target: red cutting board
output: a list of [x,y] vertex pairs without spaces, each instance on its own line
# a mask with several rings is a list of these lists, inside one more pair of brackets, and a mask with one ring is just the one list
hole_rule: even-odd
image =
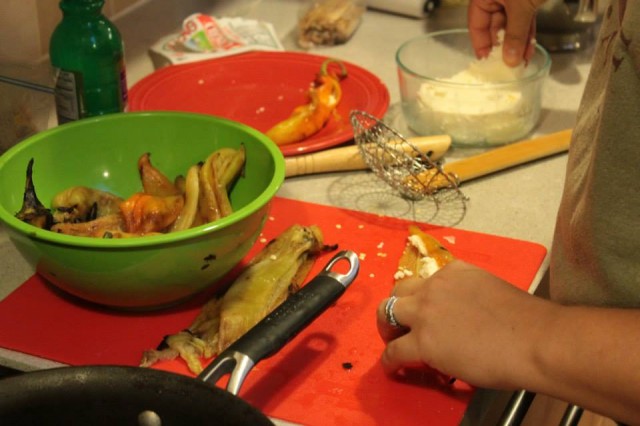
[[[409,221],[275,197],[263,234],[248,256],[255,254],[267,242],[293,223],[320,225],[327,243],[355,251],[361,258],[361,268],[358,278],[339,300],[276,355],[258,364],[249,375],[239,395],[272,417],[309,425],[369,425],[386,424],[401,425],[424,424],[454,425],[460,422],[473,394],[473,388],[459,381],[452,386],[443,383],[440,377],[429,373],[401,381],[385,376],[379,363],[383,345],[376,332],[375,313],[378,304],[390,293],[397,262],[405,243]],[[0,347],[72,365],[103,364],[137,365],[143,350],[157,346],[164,335],[186,328],[209,295],[204,295],[173,309],[149,313],[125,313],[98,308],[65,296],[34,275],[0,303]],[[422,228],[437,238],[456,256],[490,271],[524,290],[529,288],[546,254],[545,247],[534,243],[456,229],[435,227],[422,223]],[[189,374],[180,359],[158,365],[160,369]],[[331,257],[330,252],[319,259],[312,273],[317,273]]]

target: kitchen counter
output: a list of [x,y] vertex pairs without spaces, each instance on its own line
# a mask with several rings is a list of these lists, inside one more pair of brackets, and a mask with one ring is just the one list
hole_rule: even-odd
[[[469,199],[464,209],[459,205],[443,205],[437,211],[430,200],[413,204],[391,194],[389,200],[375,206],[376,213],[389,214],[400,210],[407,217],[442,225],[536,242],[550,248],[556,212],[562,191],[566,154],[562,154],[462,184],[462,190]],[[218,16],[240,16],[272,22],[286,50],[301,50],[295,43],[296,24],[300,3],[296,0],[191,1],[153,0],[145,3],[126,14],[115,19],[125,41],[127,73],[130,87],[154,70],[147,48],[165,35],[179,31],[183,18],[196,11]],[[362,24],[350,41],[340,46],[312,49],[311,53],[341,58],[367,69],[379,77],[389,88],[391,103],[386,119],[403,133],[409,135],[399,111],[399,94],[394,57],[396,49],[403,41],[426,32],[465,26],[465,8],[444,8],[437,10],[425,19],[417,19],[370,10],[364,15]],[[544,134],[572,127],[589,68],[590,53],[589,49],[576,54],[553,54],[551,73],[544,89],[542,116],[534,134]],[[364,208],[355,201],[362,198],[353,195],[387,188],[371,174],[366,172],[348,172],[288,178],[278,194],[283,197],[350,208]],[[0,285],[0,300],[32,275],[32,270],[22,259],[0,226],[0,267],[2,274]],[[0,349],[0,365],[26,371],[58,365],[54,362]],[[473,150],[455,149],[446,156],[448,161],[474,154]]]

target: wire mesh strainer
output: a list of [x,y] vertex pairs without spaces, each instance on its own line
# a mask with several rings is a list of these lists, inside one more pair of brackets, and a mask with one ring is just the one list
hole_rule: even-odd
[[446,172],[440,163],[435,162],[430,158],[428,153],[423,153],[403,137],[400,133],[372,115],[362,111],[354,110],[349,114],[354,133],[354,137],[364,161],[373,172],[403,196],[412,200],[419,200],[428,197],[437,202],[442,201],[453,194],[457,198],[465,198],[459,188],[459,181],[454,174]]

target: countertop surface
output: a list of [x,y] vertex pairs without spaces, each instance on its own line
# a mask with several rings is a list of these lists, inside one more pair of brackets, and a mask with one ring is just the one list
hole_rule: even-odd
[[[464,206],[444,204],[436,210],[431,201],[410,202],[393,196],[375,206],[376,213],[398,215],[446,226],[536,242],[550,248],[556,212],[562,192],[566,154],[561,154],[461,184],[462,190],[468,199]],[[218,16],[240,16],[271,22],[286,50],[301,50],[295,42],[297,19],[301,3],[296,0],[189,1],[151,0],[114,20],[124,39],[128,82],[131,86],[154,70],[147,49],[162,37],[180,30],[182,19],[195,11]],[[394,58],[396,49],[407,39],[431,31],[465,26],[466,8],[439,8],[422,20],[368,9],[364,15],[362,23],[351,40],[341,46],[316,48],[309,52],[346,60],[371,71],[385,83],[389,91],[391,102],[386,119],[402,132],[406,131],[399,107],[400,98]],[[590,48],[578,53],[553,54],[551,72],[544,89],[541,119],[532,136],[553,132],[572,127],[589,68]],[[369,172],[343,172],[288,178],[278,193],[282,197],[358,209],[372,209],[372,205],[366,206],[358,205],[358,195],[384,186]],[[5,297],[33,273],[9,240],[4,229],[0,227],[0,299]],[[57,365],[49,361],[0,349],[0,365],[27,371]],[[477,153],[470,150],[454,149],[446,157],[447,161]]]

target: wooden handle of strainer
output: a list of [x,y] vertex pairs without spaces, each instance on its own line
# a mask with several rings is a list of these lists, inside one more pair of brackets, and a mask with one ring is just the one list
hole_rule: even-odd
[[531,139],[517,142],[498,148],[493,149],[484,153],[443,165],[445,171],[456,175],[460,182],[466,181],[538,159],[563,152],[568,150],[571,138],[572,130],[568,129]]
[[[289,157],[285,158],[285,176],[289,177],[309,174],[342,171],[357,170],[367,169],[367,166],[361,156],[357,145],[351,145],[343,147],[336,148],[304,155]],[[410,138],[407,140],[423,153],[431,152],[430,158],[436,160],[442,157],[450,147],[451,143],[451,138],[447,135],[437,135],[435,136],[429,136]]]

